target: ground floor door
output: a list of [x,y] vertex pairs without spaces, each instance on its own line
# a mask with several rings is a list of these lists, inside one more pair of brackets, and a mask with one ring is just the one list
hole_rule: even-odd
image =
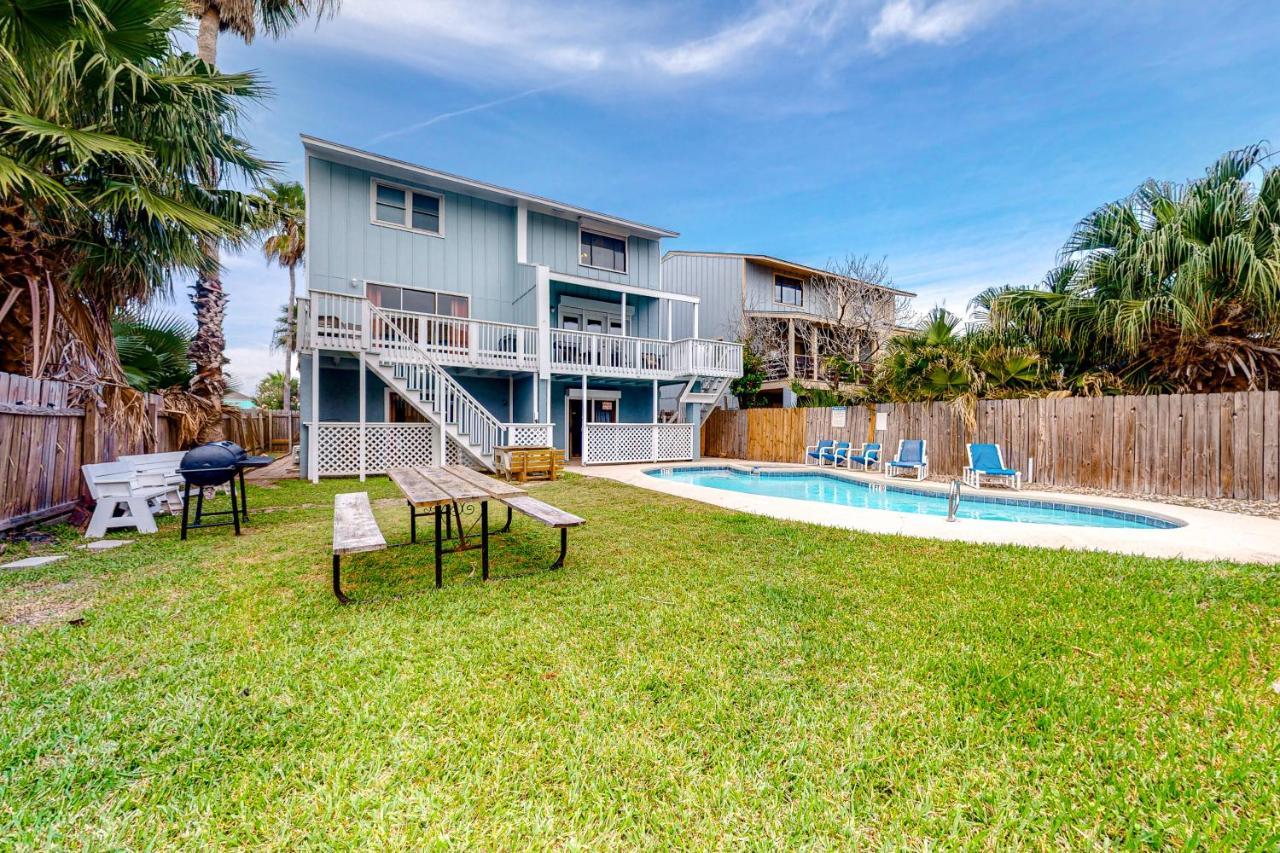
[[[581,457],[582,449],[582,400],[570,398],[567,402],[568,408],[568,445],[570,457]],[[589,423],[613,423],[617,421],[617,413],[618,401],[611,399],[593,399],[588,400]]]

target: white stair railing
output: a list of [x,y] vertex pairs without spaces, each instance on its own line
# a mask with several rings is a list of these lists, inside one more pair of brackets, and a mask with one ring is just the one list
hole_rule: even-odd
[[462,441],[487,464],[491,462],[494,448],[499,442],[504,427],[487,409],[430,357],[428,353],[404,332],[395,318],[389,316],[377,307],[369,304],[369,348],[378,350],[394,362],[404,367],[404,375],[399,377],[440,417],[442,424],[453,425]]

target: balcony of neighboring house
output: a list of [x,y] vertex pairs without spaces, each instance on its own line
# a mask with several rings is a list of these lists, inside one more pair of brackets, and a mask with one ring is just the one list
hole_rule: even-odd
[[[874,366],[871,357],[874,348],[869,340],[858,344],[857,358],[849,359],[845,345],[837,344],[828,330],[831,325],[800,317],[768,318],[773,327],[763,337],[772,342],[771,353],[764,358],[765,381],[762,386],[762,393],[779,392],[797,383],[806,387],[829,387],[834,378],[829,371],[832,357],[841,354],[861,371],[862,376],[869,375]],[[841,379],[840,387],[860,385],[861,381],[849,381]]]
[[[741,343],[671,336],[670,310],[663,318],[658,297],[594,290],[579,285],[555,287],[545,341],[540,341],[539,326],[481,320],[469,316],[469,302],[465,296],[370,284],[364,297],[314,291],[299,300],[299,333],[302,351],[325,350],[356,353],[410,351],[424,354],[441,366],[517,372],[584,375],[649,380],[677,380],[695,376],[732,378],[741,374]],[[666,337],[640,333],[664,329]]]

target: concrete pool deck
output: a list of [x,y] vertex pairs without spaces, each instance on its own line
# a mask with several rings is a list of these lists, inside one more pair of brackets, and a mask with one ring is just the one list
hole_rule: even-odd
[[[1176,520],[1186,526],[1173,529],[1096,528],[967,519],[951,522],[941,517],[876,509],[856,508],[788,498],[753,495],[659,479],[644,473],[655,468],[724,466],[748,472],[755,468],[776,470],[815,471],[812,466],[709,458],[687,463],[573,466],[569,470],[588,476],[604,478],[737,511],[869,532],[982,543],[1090,550],[1147,556],[1280,564],[1280,520],[1123,498],[1097,498],[1024,488],[1016,493],[1004,488],[982,488],[981,495],[998,497],[1006,495],[1064,504],[1106,508]],[[838,471],[828,467],[820,470],[856,481],[886,483],[884,474],[863,474]],[[945,494],[948,485],[929,481],[897,480],[901,484]],[[966,486],[964,494],[975,493]]]

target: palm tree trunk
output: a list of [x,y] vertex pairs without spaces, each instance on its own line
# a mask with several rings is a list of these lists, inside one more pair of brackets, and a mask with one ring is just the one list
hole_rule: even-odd
[[[191,385],[191,393],[206,405],[206,419],[200,428],[198,441],[221,440],[221,406],[227,383],[222,369],[225,362],[225,340],[223,329],[226,301],[221,279],[219,247],[216,240],[205,240],[202,248],[212,263],[210,272],[200,274],[193,288],[192,300],[195,310],[196,328],[189,354],[196,370]],[[216,65],[218,35],[222,24],[218,6],[211,5],[201,14],[197,36],[197,55],[211,66]],[[211,163],[207,175],[207,185],[216,189],[219,177]]]
[[[282,396],[283,408],[286,413],[291,413],[291,369],[294,346],[295,318],[295,306],[296,276],[295,267],[291,265],[288,269],[290,282],[289,296],[287,306],[288,312],[287,317],[285,349],[286,353],[286,359],[284,373],[284,384]],[[290,442],[293,437],[290,431]]]

